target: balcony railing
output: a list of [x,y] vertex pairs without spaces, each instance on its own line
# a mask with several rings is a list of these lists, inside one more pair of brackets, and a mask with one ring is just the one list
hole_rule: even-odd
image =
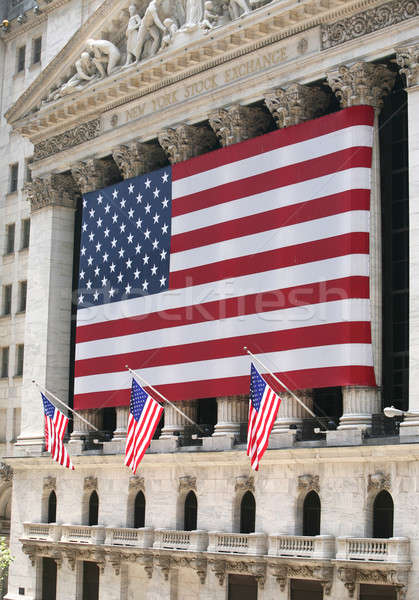
[[268,554],[272,556],[297,557],[304,557],[322,559],[334,558],[335,553],[335,537],[325,535],[313,536],[273,535],[269,537],[269,547]]
[[336,559],[341,560],[390,562],[395,563],[407,563],[410,559],[410,544],[408,538],[390,538],[386,539],[374,538],[361,538],[341,537],[336,539],[337,545],[337,550]]
[[66,542],[70,542],[82,544],[103,544],[105,539],[105,528],[102,526],[84,526],[66,525],[62,525],[62,534],[61,541]]
[[136,529],[132,528],[106,528],[106,535],[105,544],[108,545],[133,546],[133,547],[148,548],[153,546],[154,532],[153,528],[144,527]]
[[266,534],[260,533],[243,534],[235,533],[211,532],[209,534],[209,539],[208,552],[231,553],[255,555],[262,555],[266,554],[267,544],[267,538]]
[[191,531],[172,530],[164,529],[156,529],[154,533],[155,534],[153,547],[161,549],[172,549],[194,551],[206,551],[208,544],[208,532],[199,530]]
[[42,541],[59,541],[61,536],[61,526],[54,523],[47,524],[43,523],[39,524],[35,523],[30,523],[26,522],[24,525],[24,538]]

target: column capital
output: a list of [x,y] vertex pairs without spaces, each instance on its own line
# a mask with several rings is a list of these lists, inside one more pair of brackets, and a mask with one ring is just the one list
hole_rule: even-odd
[[392,90],[395,81],[396,73],[390,70],[384,65],[365,62],[358,62],[350,66],[341,66],[336,70],[327,73],[327,80],[329,85],[340,101],[341,107],[345,108],[358,105],[369,105],[376,109],[381,109],[384,96]]
[[173,164],[186,160],[198,155],[209,151],[217,147],[217,140],[213,131],[207,127],[183,124],[173,128],[168,128],[162,131],[158,136],[158,141],[168,156],[170,163]]
[[79,190],[70,174],[64,173],[58,174],[51,174],[44,178],[37,177],[31,182],[26,182],[24,190],[26,195],[26,199],[31,203],[31,212],[50,206],[60,206],[75,209],[77,200],[80,195]]
[[168,163],[164,150],[156,143],[145,143],[137,140],[125,145],[120,145],[112,151],[113,158],[122,174],[124,179],[126,179],[140,175],[161,167]]
[[272,115],[278,128],[282,128],[292,126],[321,115],[327,107],[329,100],[327,94],[319,88],[296,83],[291,85],[287,89],[278,88],[267,94],[265,98],[265,103]]
[[270,116],[262,109],[258,107],[252,107],[236,104],[228,108],[221,108],[214,111],[209,115],[209,122],[219,141],[223,147],[249,139],[263,134],[270,130],[272,124]]
[[72,176],[83,194],[105,187],[120,180],[119,170],[113,160],[107,159],[99,159],[93,158],[85,161],[81,161],[74,164],[71,169]]
[[396,61],[400,68],[400,73],[406,77],[406,87],[408,88],[413,87],[419,84],[419,41],[414,44],[404,47],[396,48]]

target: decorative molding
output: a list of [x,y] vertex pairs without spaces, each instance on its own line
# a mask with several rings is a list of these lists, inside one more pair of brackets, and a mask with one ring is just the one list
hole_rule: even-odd
[[376,472],[376,473],[368,475],[368,492],[375,491],[385,490],[389,491],[391,488],[391,477],[389,474],[385,474],[381,472]]
[[245,475],[241,476],[236,477],[235,490],[237,492],[242,492],[244,493],[248,491],[255,492],[254,477],[252,476],[249,477]]
[[150,172],[167,164],[167,159],[164,150],[157,143],[143,143],[139,141],[135,141],[127,145],[122,145],[113,150],[113,157],[121,172],[124,179],[126,179]]
[[398,592],[398,598],[401,600],[404,596],[407,590],[408,574],[408,568],[404,567],[396,570],[392,564],[389,569],[384,566],[379,569],[366,567],[366,568],[359,567],[355,568],[351,566],[345,566],[337,568],[337,576],[344,584],[349,593],[349,597],[353,599],[357,583],[367,583],[374,584],[391,585],[396,587]]
[[179,487],[178,489],[179,493],[184,493],[192,490],[196,492],[197,491],[196,482],[196,477],[187,475],[179,477]]
[[98,483],[97,481],[97,477],[92,476],[88,476],[84,478],[84,490],[86,491],[90,491],[97,490]]
[[207,560],[205,559],[199,558],[195,558],[191,560],[190,564],[191,568],[193,568],[198,576],[201,584],[205,584],[207,573]]
[[142,565],[143,565],[148,578],[151,579],[153,574],[154,558],[153,556],[147,556],[143,555],[140,561]]
[[207,127],[182,124],[174,128],[168,128],[164,130],[157,136],[160,144],[166,153],[171,164],[174,164],[191,158],[209,151],[217,147],[218,145],[216,136],[212,130]]
[[320,494],[319,475],[306,474],[298,476],[298,489],[307,492],[313,490]]
[[170,572],[171,562],[171,558],[169,557],[160,555],[157,559],[157,564],[158,566],[161,570],[164,576],[165,581],[168,581]]
[[368,34],[396,24],[415,17],[419,15],[419,0],[395,0],[342,19],[333,23],[322,24],[321,31],[321,39],[322,49],[327,49]]
[[22,550],[28,557],[31,563],[32,567],[35,567],[36,563],[37,554],[37,550],[36,545],[23,542],[22,545]]
[[380,109],[383,103],[383,99],[386,94],[390,92],[393,87],[396,76],[395,72],[391,71],[384,65],[365,62],[357,62],[349,67],[343,66],[332,72],[327,73],[327,78],[328,84],[340,101],[341,107],[345,108],[358,105],[369,105],[376,109]]
[[326,595],[330,595],[333,582],[333,567],[321,565],[311,565],[291,563],[285,563],[281,562],[268,562],[268,566],[272,574],[280,586],[280,591],[285,591],[288,579],[293,578],[306,579],[310,579],[318,581],[322,584],[324,593]]
[[121,562],[124,556],[122,553],[118,552],[111,552],[108,556],[109,561],[113,568],[116,576],[119,576],[121,568]]
[[224,560],[220,560],[214,559],[216,560],[210,560],[209,562],[211,569],[214,573],[218,580],[220,586],[223,586],[225,581],[226,573],[226,561]]
[[24,191],[26,195],[26,199],[30,202],[32,212],[36,211],[48,206],[61,206],[74,209],[76,208],[77,200],[80,195],[79,191],[74,180],[70,174],[59,173],[61,174],[51,174],[44,178],[36,178],[31,182],[25,183]]
[[8,482],[12,481],[13,477],[13,470],[11,466],[3,462],[0,462],[0,480],[4,482]]
[[35,161],[41,160],[58,153],[95,138],[99,136],[101,132],[101,119],[97,118],[90,121],[78,125],[66,131],[35,144],[33,157]]
[[220,143],[223,147],[246,140],[247,139],[261,135],[272,129],[272,121],[269,115],[265,111],[258,107],[252,107],[236,104],[228,108],[221,108],[216,110],[209,114],[208,120]]
[[134,475],[130,477],[129,482],[129,490],[145,492],[145,488],[144,477],[141,477],[137,475]]
[[285,89],[277,88],[265,96],[265,103],[272,115],[278,128],[289,127],[322,115],[326,109],[329,101],[327,94],[319,88],[298,84],[293,84]]
[[74,571],[75,569],[76,562],[77,558],[77,552],[74,550],[66,549],[65,548],[64,553],[69,564],[71,570]]
[[72,166],[71,171],[72,175],[78,186],[83,194],[105,187],[120,180],[120,175],[118,167],[112,159],[89,159],[89,160],[76,163]]
[[56,477],[48,476],[44,478],[43,483],[43,490],[45,494],[47,494],[51,492],[56,490]]
[[396,59],[397,63],[400,67],[400,73],[406,77],[406,84],[408,89],[419,84],[419,43],[418,43],[405,47],[396,48]]

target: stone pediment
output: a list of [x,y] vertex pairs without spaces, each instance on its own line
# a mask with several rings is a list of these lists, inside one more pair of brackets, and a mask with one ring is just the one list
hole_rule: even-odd
[[[14,128],[36,144],[75,127],[92,122],[98,115],[157,91],[165,87],[239,57],[336,18],[340,11],[345,14],[367,4],[369,0],[303,0],[297,3],[293,0],[214,0],[137,0],[135,8],[130,8],[131,2],[124,0],[105,0],[102,4],[43,71],[6,114],[7,120]],[[305,50],[303,38],[297,51],[304,55]]]

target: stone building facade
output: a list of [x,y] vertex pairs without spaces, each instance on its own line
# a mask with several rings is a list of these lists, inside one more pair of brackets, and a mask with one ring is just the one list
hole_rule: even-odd
[[[417,214],[415,200],[419,192],[418,74],[419,24],[417,0],[389,1],[305,0],[296,4],[283,0],[153,2],[44,0],[2,26],[3,79],[14,84],[3,89],[1,142],[5,150],[1,203],[5,254],[1,268],[4,301],[10,306],[1,321],[2,356],[12,357],[0,385],[5,432],[3,494],[12,492],[11,546],[15,559],[10,572],[7,598],[50,599],[229,599],[290,600],[340,598],[415,600],[419,584],[419,533],[417,529],[419,412],[417,349]],[[71,398],[72,296],[78,205],[82,193],[281,128],[289,127],[345,107],[371,105],[375,112],[371,207],[370,266],[372,335],[377,388],[346,387],[334,391],[327,414],[340,418],[337,429],[306,435],[302,410],[291,397],[284,396],[260,473],[251,473],[242,436],[247,417],[247,396],[217,397],[213,435],[197,440],[186,436],[186,421],[168,406],[165,410],[164,427],[144,458],[139,476],[131,477],[122,462],[129,408],[117,407],[112,415],[96,408],[81,413],[99,429],[107,429],[114,418],[112,439],[97,443],[89,438],[84,422],[76,418],[68,447],[77,471],[64,472],[43,451],[43,416],[33,378],[62,399]],[[407,412],[403,422],[385,435],[382,406],[395,403]],[[8,246],[13,222],[23,231],[25,219],[30,219],[29,247]],[[22,43],[34,53],[42,37],[41,62],[22,67]],[[184,412],[195,420],[203,411],[202,401],[181,402]],[[298,390],[299,396],[316,409],[320,398],[315,390]],[[17,310],[23,280],[28,291],[24,310]],[[32,159],[23,191],[22,161]]]

